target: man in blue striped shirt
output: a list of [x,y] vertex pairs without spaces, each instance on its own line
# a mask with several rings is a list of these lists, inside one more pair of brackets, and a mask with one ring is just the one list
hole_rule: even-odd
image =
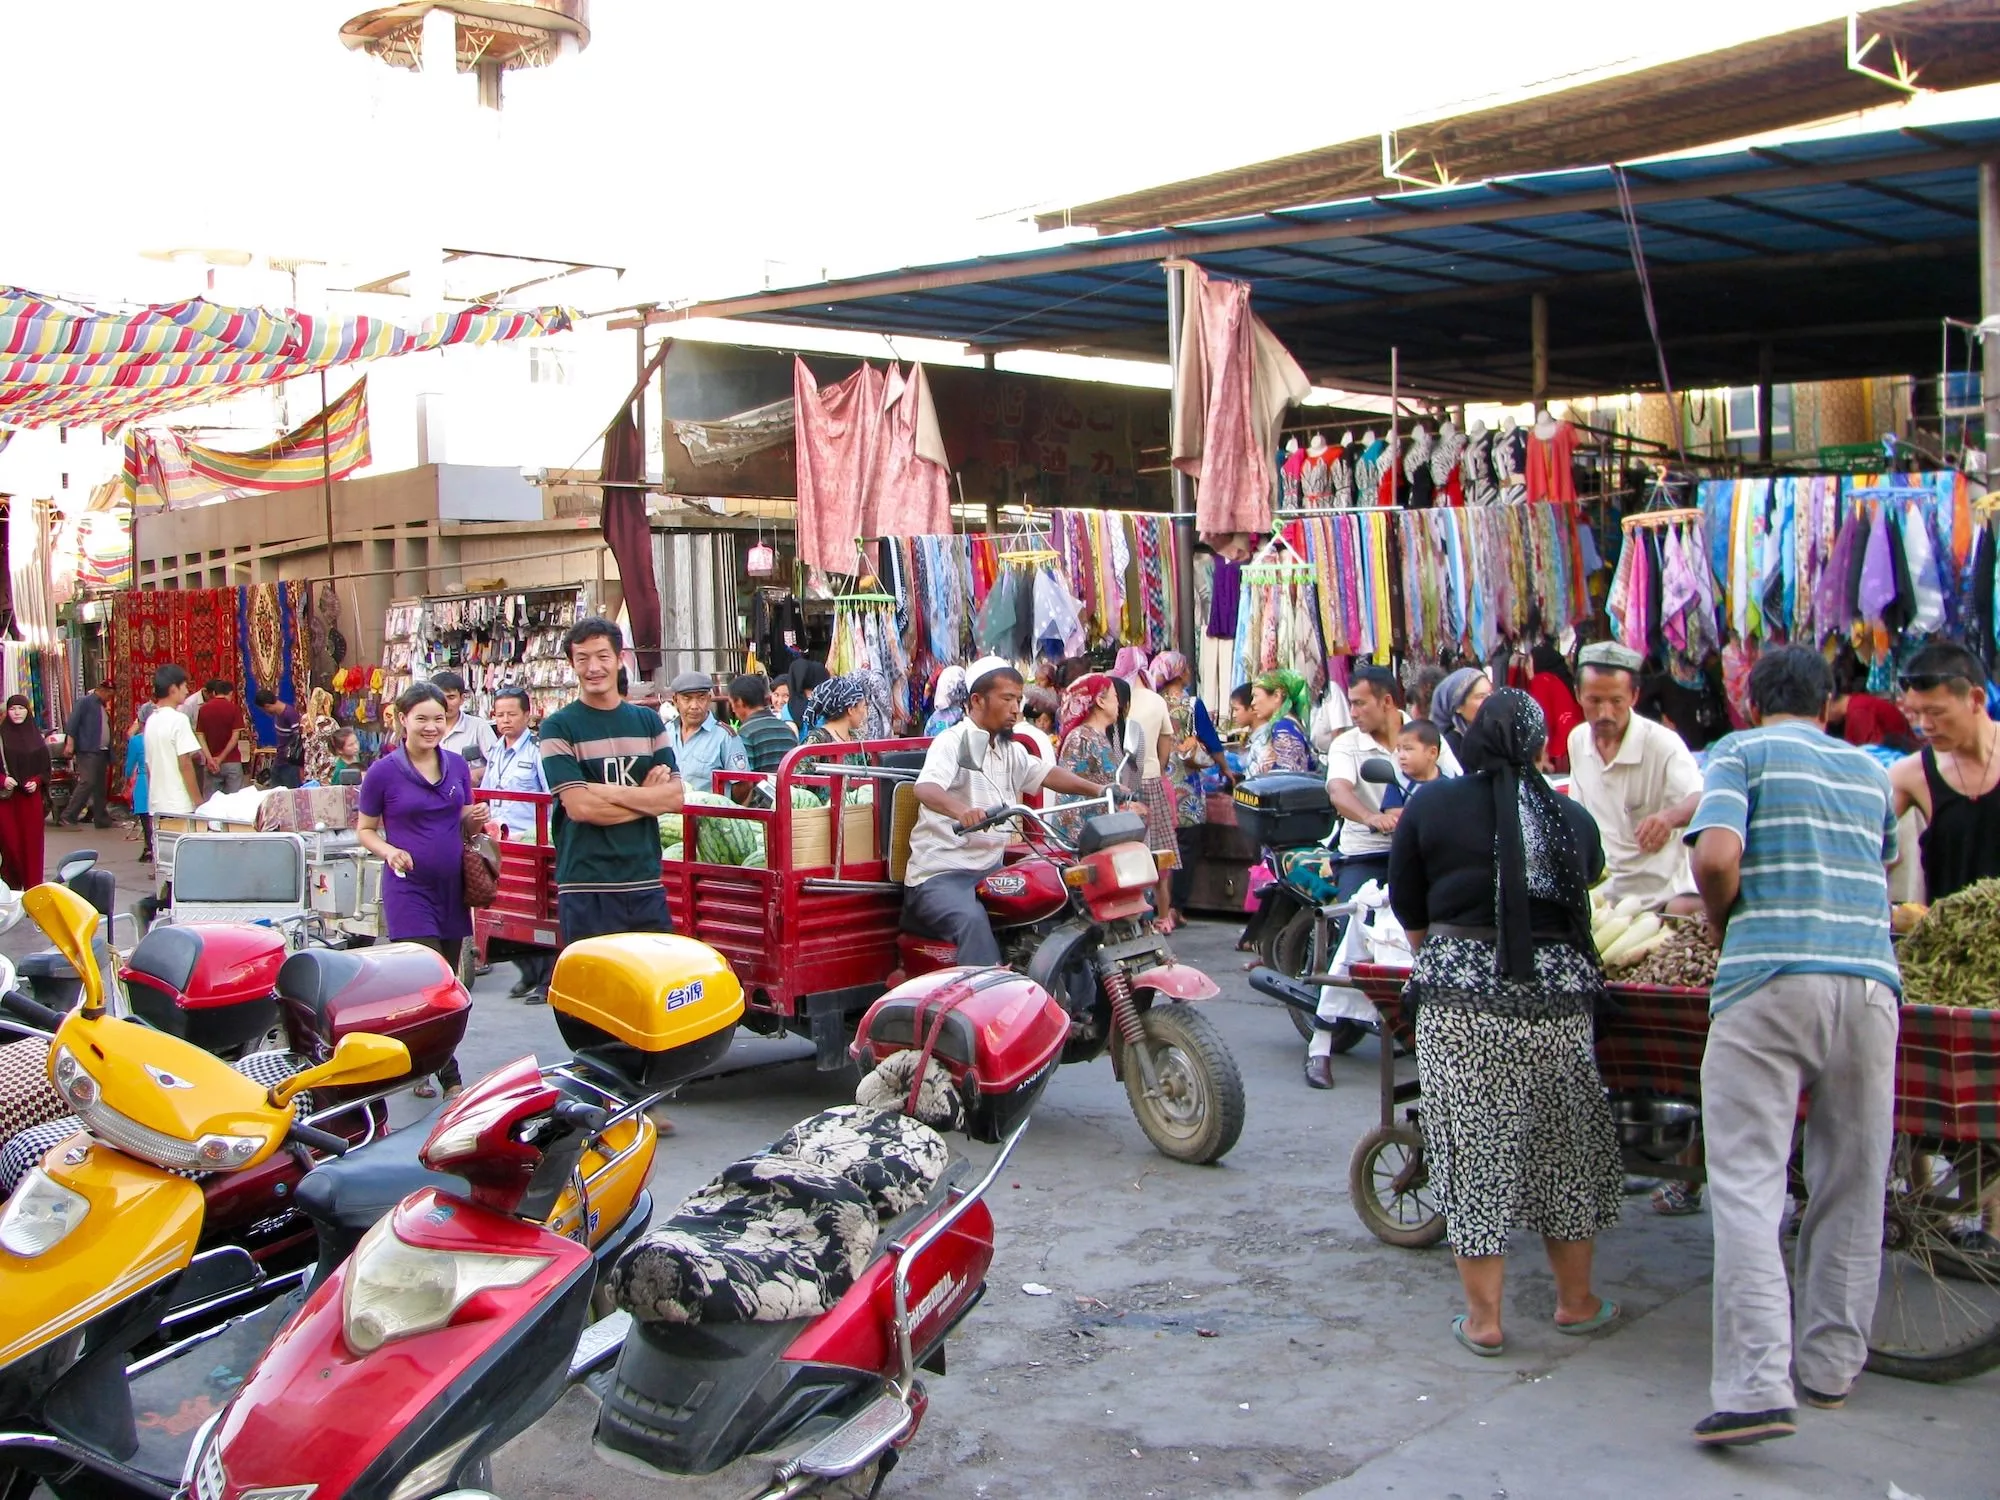
[[[1874,760],[1825,732],[1832,675],[1817,652],[1788,646],[1761,655],[1748,684],[1757,727],[1727,737],[1709,750],[1703,797],[1689,828],[1695,876],[1712,931],[1722,941],[1702,1077],[1708,1184],[1714,1227],[1712,1413],[1693,1429],[1705,1444],[1741,1444],[1794,1433],[1794,1381],[1809,1405],[1836,1409],[1862,1367],[1877,1294],[1886,1174],[1891,1146],[1900,977],[1892,946],[1886,868],[1897,856],[1897,820],[1888,776]],[[1807,1198],[1797,1248],[1798,1343],[1781,1244],[1791,1147],[1800,1094],[1809,1099],[1804,1158]]]

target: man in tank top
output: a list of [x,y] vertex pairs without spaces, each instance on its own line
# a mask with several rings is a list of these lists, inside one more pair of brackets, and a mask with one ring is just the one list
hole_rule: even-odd
[[1963,646],[1940,642],[1925,647],[1909,660],[1901,676],[1903,713],[1926,742],[1924,749],[1894,765],[1890,774],[1898,816],[1914,808],[1927,822],[1919,845],[1928,901],[1934,902],[1982,879],[2000,877],[2000,727],[1987,714],[1986,677],[1976,657]]

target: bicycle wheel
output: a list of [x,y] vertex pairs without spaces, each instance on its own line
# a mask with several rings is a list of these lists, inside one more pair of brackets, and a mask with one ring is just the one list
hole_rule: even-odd
[[2000,1210],[2000,1148],[1976,1143],[1947,1143],[1899,1136],[1894,1146],[1885,1212],[1883,1261],[1875,1316],[1870,1330],[1867,1369],[1890,1376],[1935,1383],[1966,1379],[2000,1366],[2000,1244],[1991,1233]]

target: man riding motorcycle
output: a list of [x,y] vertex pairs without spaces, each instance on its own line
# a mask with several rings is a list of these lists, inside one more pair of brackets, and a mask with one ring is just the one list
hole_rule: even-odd
[[[1024,742],[1013,737],[1024,693],[1023,676],[1002,658],[990,657],[973,664],[971,692],[962,721],[933,738],[914,788],[920,811],[910,839],[902,922],[905,931],[953,942],[961,965],[998,965],[1002,957],[987,914],[975,891],[980,881],[1001,866],[1011,836],[1003,827],[966,835],[958,830],[1043,788],[1082,797],[1102,795],[1102,785],[1045,762]],[[976,771],[968,763],[968,749],[978,756]]]

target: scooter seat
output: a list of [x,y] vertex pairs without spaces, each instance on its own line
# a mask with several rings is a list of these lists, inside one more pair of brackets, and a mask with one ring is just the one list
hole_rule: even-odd
[[873,1253],[883,1224],[925,1200],[950,1165],[949,1147],[934,1129],[893,1109],[852,1105],[828,1109],[793,1126],[768,1150],[733,1164],[692,1196],[620,1259],[610,1282],[617,1302],[641,1322],[722,1323],[781,1321],[825,1312],[847,1293]]
[[431,1171],[418,1157],[431,1132],[420,1123],[316,1166],[301,1181],[296,1193],[297,1206],[309,1216],[320,1233],[323,1261],[329,1242],[338,1247],[341,1259],[377,1221],[405,1197],[427,1186],[464,1197],[470,1186],[459,1176]]

